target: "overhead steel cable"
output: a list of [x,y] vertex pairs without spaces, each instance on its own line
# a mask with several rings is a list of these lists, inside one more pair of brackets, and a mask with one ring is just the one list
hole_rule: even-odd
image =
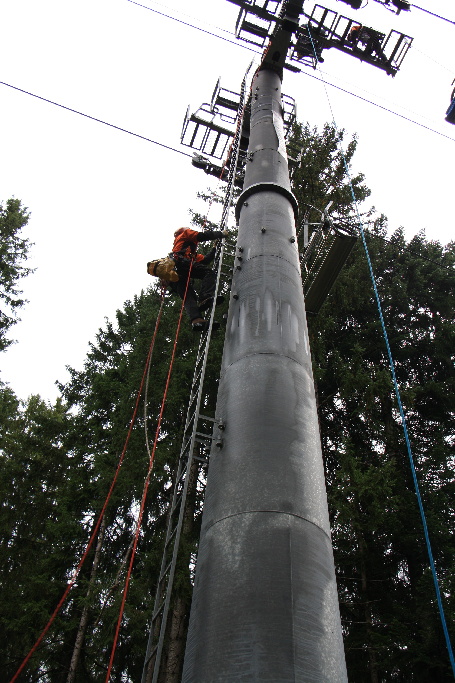
[[[448,19],[430,11],[426,9],[411,3],[409,3],[409,7],[406,9],[410,9],[410,7],[420,10],[429,14],[437,18],[452,24],[455,24],[455,21]],[[389,4],[389,0],[374,0],[384,6]],[[388,8],[392,11],[394,11],[392,7]],[[396,4],[392,0],[392,5]],[[400,10],[397,10],[397,14],[398,14]]]
[[419,6],[412,4],[411,3],[411,7],[415,7],[414,8],[429,14],[439,19],[455,25],[455,21],[446,18],[439,15]]
[[[115,129],[174,152],[192,158],[192,154],[183,151],[152,139],[98,118],[54,101],[0,80],[0,84],[38,99],[47,103],[52,104],[70,112],[75,113],[96,122],[101,123]],[[304,75],[324,83],[329,86],[341,91],[396,116],[436,134],[455,142],[454,138],[392,110],[384,106],[374,102],[330,82],[326,81],[312,74],[301,71]],[[134,0],[128,0],[130,3]]]
[[409,122],[424,128],[429,131],[437,134],[445,138],[455,142],[455,138],[440,132],[432,128],[407,117],[384,106],[374,102],[334,84],[307,72],[301,72],[303,74],[321,82],[345,93],[353,96],[367,103],[377,107],[387,112],[397,116]]
[[[191,158],[191,154],[154,140],[98,118],[54,101],[0,80],[0,84],[59,107],[65,110],[70,111],[128,134],[151,143],[178,153]],[[455,142],[455,138],[443,133],[380,104],[366,98],[353,92],[305,71],[300,71],[305,75],[343,92],[391,114],[399,117],[408,122],[423,128],[438,135]],[[155,10],[132,0],[127,1],[154,12],[190,27],[226,41],[238,46],[243,47],[257,54],[262,54],[258,51],[207,31],[201,28]]]
[[[54,101],[0,80],[0,84],[66,110],[105,125],[161,147],[191,158],[191,154],[152,139],[80,111]],[[305,75],[354,97],[366,103],[379,108],[408,122],[423,128],[428,131],[455,142],[455,138],[443,133],[380,104],[359,95],[351,91],[341,87],[307,72],[300,71]],[[158,12],[164,16],[184,24],[189,27],[206,32],[215,37],[225,40],[227,39],[207,31],[191,24],[179,20],[174,17]],[[236,42],[227,40],[233,44],[247,49],[258,54],[261,54],[253,49]],[[127,1],[155,12],[156,11],[132,0]]]
[[[374,106],[399,117],[411,123],[455,142],[455,138],[447,135],[395,111],[343,88],[327,81],[324,81],[325,84],[330,86]],[[258,54],[262,53],[238,42],[233,41],[221,36],[167,14],[161,12],[133,0],[126,0],[129,2],[136,5],[170,19],[189,27],[198,30],[242,48],[247,49]],[[302,73],[321,82],[323,80],[314,75],[300,70],[300,73]]]
[[[410,241],[405,245],[405,249],[400,252],[400,255],[405,255],[407,252],[420,259],[437,266],[440,268],[447,270],[447,272],[453,272],[453,265],[446,265],[440,261],[436,261],[427,257],[420,253],[414,250],[409,248]],[[380,235],[373,235],[369,233],[370,238],[378,239],[384,242],[393,246],[395,244],[392,240]]]
[[[231,40],[222,36],[216,34],[200,27],[159,11],[135,1],[136,0],[126,0],[131,3],[138,6],[153,12],[162,16],[173,20],[184,25],[202,32],[213,37],[215,37],[232,44],[257,53],[257,54],[261,54],[261,53],[246,45],[239,44],[236,40]],[[231,35],[235,38],[234,34]]]
[[0,84],[6,86],[15,90],[31,96],[42,101],[52,104],[63,109],[100,123],[143,140],[157,145],[164,148],[178,153],[188,157],[192,156],[191,154],[164,144],[155,140],[150,139],[145,136],[138,134],[124,128],[87,114],[56,102],[8,83],[0,81]]

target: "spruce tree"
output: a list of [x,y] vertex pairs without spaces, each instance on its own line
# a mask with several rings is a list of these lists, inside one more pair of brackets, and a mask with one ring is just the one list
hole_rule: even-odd
[[[86,481],[84,464],[68,454],[63,445],[68,422],[68,413],[59,399],[52,407],[34,395],[24,404],[18,401],[11,389],[2,387],[0,393],[2,428],[0,439],[0,480],[1,502],[0,527],[0,574],[1,578],[0,629],[3,644],[0,656],[0,669],[6,681],[13,675],[39,634],[39,629],[45,626],[66,585],[69,574],[80,553],[85,535],[83,516],[83,493]],[[59,680],[60,662],[49,662],[49,653],[54,649],[52,645],[39,652],[30,662],[30,681],[38,670],[55,672],[53,680]],[[65,639],[69,621],[64,617],[46,644],[51,644]]]
[[28,223],[30,216],[27,208],[23,207],[20,200],[13,198],[9,198],[5,205],[0,201],[0,301],[1,305],[0,314],[0,351],[6,348],[13,342],[5,337],[9,330],[19,319],[17,314],[19,309],[27,302],[21,297],[22,292],[18,287],[18,281],[32,271],[24,263],[27,258],[31,244],[29,240],[21,236],[21,231]]
[[[332,293],[317,318],[309,322],[319,401],[320,421],[328,485],[329,500],[349,677],[350,681],[443,681],[451,679],[450,665],[438,613],[421,522],[379,319],[363,251],[359,245],[342,273]],[[376,273],[379,291],[405,410],[435,558],[442,584],[449,624],[453,626],[453,492],[454,381],[453,358],[453,284],[454,244],[444,247],[419,235],[407,244],[400,229],[387,239],[384,221],[378,221],[366,237]]]

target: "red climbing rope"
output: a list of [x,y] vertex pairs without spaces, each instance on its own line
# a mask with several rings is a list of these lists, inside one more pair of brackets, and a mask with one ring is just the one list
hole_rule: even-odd
[[161,428],[162,419],[172,372],[180,330],[181,324],[190,278],[193,263],[191,261],[185,291],[181,307],[174,340],[173,349],[169,365],[167,377],[159,415],[156,429],[154,441],[149,461],[149,466],[145,480],[144,485],[139,513],[137,521],[133,547],[132,550],[127,575],[125,581],[121,604],[112,647],[109,664],[105,680],[105,683],[109,682],[119,635],[122,620],[134,562],[147,495],[150,479],[153,468],[156,449]]
[[[155,454],[161,427],[162,418],[166,401],[168,389],[172,372],[180,329],[182,317],[190,279],[193,262],[191,262],[186,285],[185,293],[183,298],[175,336],[172,354],[169,366],[167,378],[159,415],[152,450],[150,454],[149,467],[145,480],[135,534],[127,575],[125,581],[121,604],[107,673],[105,679],[105,683],[109,683],[111,673],[117,645],[127,597],[139,536],[151,475],[153,468]],[[220,181],[229,158],[234,142],[233,140],[221,170],[219,180]],[[203,222],[202,230],[206,224],[208,219],[208,214],[211,208],[214,198],[213,194]],[[260,68],[270,47],[270,43],[264,53],[261,63],[255,74]],[[240,125],[241,119],[240,115],[237,124],[237,132]]]
[[60,600],[45,627],[9,683],[14,683],[25,667],[32,656],[40,645],[64,603],[77,578],[98,533],[99,528],[117,480],[125,455],[135,421],[148,367],[150,363],[163,309],[165,289],[161,288],[161,304],[156,320],[154,333],[151,341],[141,382],[137,395],[136,401],[124,446],[120,456],[114,476],[103,506],[86,548],[72,577]]

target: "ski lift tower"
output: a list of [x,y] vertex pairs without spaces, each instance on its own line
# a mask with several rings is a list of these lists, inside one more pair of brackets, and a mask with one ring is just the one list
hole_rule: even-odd
[[[182,683],[343,683],[347,682],[325,487],[325,483],[302,282],[307,282],[309,310],[316,313],[354,243],[350,236],[333,229],[325,214],[300,266],[297,233],[297,202],[291,190],[284,132],[281,84],[284,68],[300,72],[300,64],[316,67],[323,50],[334,47],[395,76],[413,39],[393,31],[387,35],[360,25],[352,31],[357,22],[316,4],[311,15],[303,13],[303,0],[229,0],[240,7],[236,30],[237,37],[265,49],[262,62],[254,77],[240,140],[240,170],[235,170],[235,184],[244,184],[236,206],[238,238],[207,483]],[[212,103],[186,117],[181,141],[197,150],[193,164],[209,173],[224,175],[216,161],[227,142],[235,98],[228,92],[222,96],[216,88]]]
[[266,38],[272,18],[277,23],[269,47],[252,84],[249,143],[243,188],[236,210],[239,226],[236,266],[233,281],[217,405],[218,443],[211,454],[182,682],[199,683],[254,681],[275,683],[313,681],[331,683],[347,681],[346,674],[315,397],[296,234],[297,203],[290,186],[282,119],[281,79],[291,39],[297,30],[304,0],[283,2],[242,3],[239,29]]

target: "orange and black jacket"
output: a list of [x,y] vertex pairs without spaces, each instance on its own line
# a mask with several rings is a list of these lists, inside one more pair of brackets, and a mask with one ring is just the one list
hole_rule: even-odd
[[212,262],[215,251],[213,248],[206,256],[196,253],[199,242],[214,240],[222,237],[223,233],[220,231],[209,230],[201,232],[195,231],[189,228],[181,228],[176,234],[172,251],[174,258],[178,261],[194,259],[195,263],[202,263],[206,264]]

